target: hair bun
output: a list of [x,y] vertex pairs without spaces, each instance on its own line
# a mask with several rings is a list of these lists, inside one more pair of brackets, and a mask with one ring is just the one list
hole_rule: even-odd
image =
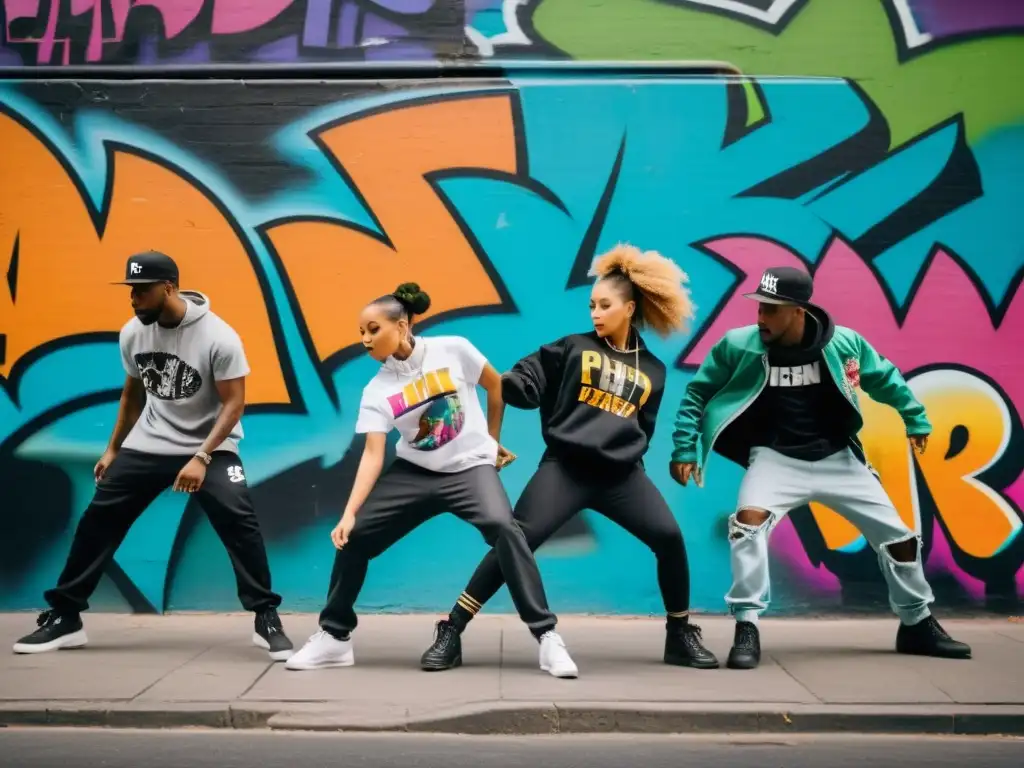
[[392,295],[401,303],[405,306],[411,315],[421,315],[427,311],[431,304],[431,300],[428,294],[420,289],[419,284],[410,282],[399,285]]

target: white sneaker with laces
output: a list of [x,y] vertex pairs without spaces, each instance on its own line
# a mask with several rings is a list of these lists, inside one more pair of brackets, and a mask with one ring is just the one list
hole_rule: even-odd
[[309,670],[323,668],[352,666],[354,662],[354,652],[351,638],[347,640],[339,640],[326,631],[320,630],[309,638],[302,648],[289,657],[284,666],[290,670]]
[[539,656],[541,670],[546,672],[558,678],[578,678],[578,668],[568,653],[565,643],[559,634],[553,631],[549,631],[541,636]]

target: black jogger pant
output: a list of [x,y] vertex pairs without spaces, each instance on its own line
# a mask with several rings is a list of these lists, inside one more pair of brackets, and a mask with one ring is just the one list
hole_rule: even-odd
[[[45,599],[54,610],[67,615],[88,610],[88,599],[96,588],[104,571],[133,524],[160,493],[169,488],[190,457],[158,455],[122,449],[108,469],[77,527],[69,555],[56,587],[45,592]],[[212,454],[203,484],[194,494],[226,548],[235,573],[239,598],[245,610],[258,611],[279,606],[282,598],[271,590],[271,576],[264,543],[239,456],[230,451],[217,451]]]
[[436,473],[398,458],[379,479],[359,511],[347,544],[335,557],[327,603],[320,616],[320,627],[336,635],[344,635],[356,629],[357,619],[354,606],[363,585],[370,560],[381,554],[420,525],[442,512],[449,511],[478,529],[490,547],[496,570],[503,571],[519,615],[536,636],[556,626],[556,618],[549,610],[538,567],[521,529],[513,520],[511,505],[494,466],[480,466],[456,473]]
[[[524,533],[531,550],[536,550],[572,517],[584,509],[593,509],[619,525],[650,548],[657,558],[657,577],[666,612],[675,614],[689,611],[690,590],[687,554],[681,530],[660,492],[639,465],[624,472],[610,474],[584,468],[577,469],[552,456],[545,456],[515,506],[514,516]],[[464,592],[481,605],[491,599],[503,584],[502,572],[492,552],[483,557]]]

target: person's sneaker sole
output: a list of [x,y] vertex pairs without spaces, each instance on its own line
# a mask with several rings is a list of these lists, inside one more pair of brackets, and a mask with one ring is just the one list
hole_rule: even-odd
[[438,671],[444,671],[462,666],[463,661],[461,654],[453,659],[449,664],[433,664],[421,662],[421,670],[431,672]]
[[547,666],[541,666],[540,669],[545,672],[546,672],[554,677],[561,679],[574,679],[578,678],[578,670],[574,671],[557,671]]
[[25,654],[42,653],[57,650],[71,650],[85,647],[88,641],[84,628],[46,643],[33,644],[16,642],[13,647],[14,653]]
[[349,667],[354,665],[354,656],[351,652],[339,661],[325,662],[314,664],[299,663],[295,665],[290,658],[285,664],[286,669],[293,671],[308,671],[320,669],[332,668]]
[[901,654],[937,658],[941,658],[957,660],[970,660],[972,657],[972,651],[948,653],[938,653],[923,649],[911,649],[897,648],[896,651]]
[[262,636],[254,632],[252,638],[252,644],[257,647],[262,649],[268,652],[272,660],[277,661],[287,661],[295,652],[294,648],[271,652],[269,644]]
[[718,669],[721,663],[716,660],[712,662],[708,661],[696,661],[688,657],[669,655],[664,656],[664,663],[670,665],[694,668],[695,669]]
[[737,670],[749,670],[756,669],[759,665],[760,661],[750,660],[744,660],[740,661],[730,658],[727,662],[727,668]]

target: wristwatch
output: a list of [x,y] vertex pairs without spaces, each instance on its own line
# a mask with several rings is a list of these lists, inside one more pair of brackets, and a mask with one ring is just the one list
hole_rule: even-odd
[[210,455],[203,451],[199,451],[193,455],[205,464],[205,465],[209,466],[212,459]]

